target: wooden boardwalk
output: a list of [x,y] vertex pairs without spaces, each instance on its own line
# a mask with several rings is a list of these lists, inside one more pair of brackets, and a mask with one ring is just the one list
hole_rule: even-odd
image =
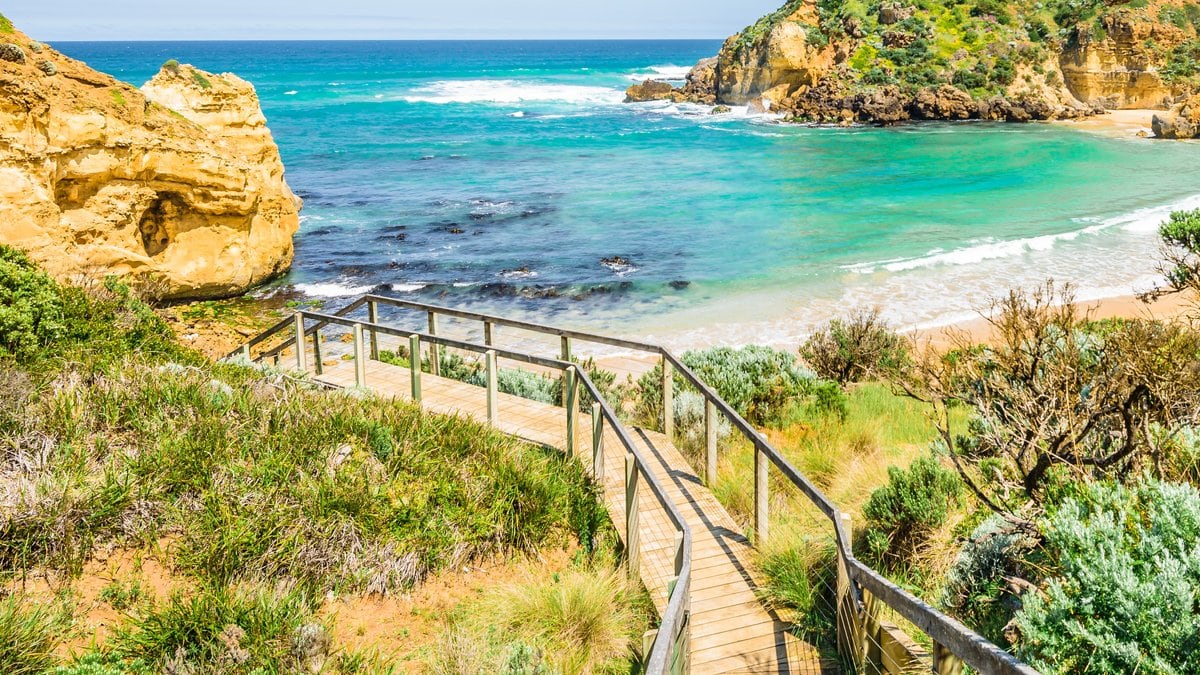
[[[758,601],[756,574],[752,566],[753,550],[729,514],[697,476],[679,450],[663,434],[631,428],[633,439],[693,532],[690,634],[690,660],[692,673],[798,673],[827,671],[815,648],[787,633],[787,625]],[[641,576],[660,614],[666,609],[668,584],[673,575],[676,531],[649,489],[639,490]],[[528,441],[565,450],[568,444],[565,409],[502,393],[498,395],[497,429]],[[422,406],[433,412],[462,415],[487,421],[486,389],[425,373],[421,374]],[[605,424],[603,493],[613,523],[625,522],[625,449],[615,432]],[[411,398],[410,370],[374,361],[366,361],[366,386],[377,393],[404,399]],[[337,387],[355,386],[354,361],[326,360],[323,373],[316,378]],[[591,466],[591,420],[588,414],[579,415],[575,447]]]

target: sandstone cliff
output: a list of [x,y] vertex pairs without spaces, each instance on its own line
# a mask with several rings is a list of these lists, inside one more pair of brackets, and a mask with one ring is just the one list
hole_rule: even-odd
[[693,78],[710,77],[713,86],[699,95],[684,88],[659,96],[725,104],[762,106],[796,121],[893,123],[913,119],[977,119],[1022,121],[1088,116],[1106,108],[1169,107],[1200,86],[1200,3],[1190,0],[1089,1],[1067,0],[955,0],[848,2],[833,0],[790,0],[782,8],[725,41],[715,66],[698,66]]
[[171,62],[141,91],[14,32],[0,35],[0,242],[23,248],[43,267],[60,278],[113,274],[152,283],[166,299],[219,298],[238,294],[287,270],[293,257],[292,237],[298,228],[299,203],[283,179],[283,166],[251,85],[233,76],[210,74]]

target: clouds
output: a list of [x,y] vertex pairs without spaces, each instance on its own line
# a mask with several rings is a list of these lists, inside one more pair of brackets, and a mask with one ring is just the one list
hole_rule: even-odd
[[197,3],[150,0],[54,0],[7,0],[2,11],[26,32],[46,40],[150,40],[281,39],[448,39],[718,38],[731,34],[780,5],[782,0],[609,0],[597,3],[574,0],[444,0],[436,3],[423,0],[343,0],[207,0]]

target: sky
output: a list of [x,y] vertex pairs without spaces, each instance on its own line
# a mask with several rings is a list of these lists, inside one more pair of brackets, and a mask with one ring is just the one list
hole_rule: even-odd
[[499,0],[0,0],[0,11],[30,36],[47,41],[104,40],[374,39],[465,39],[724,38],[784,4],[779,0]]

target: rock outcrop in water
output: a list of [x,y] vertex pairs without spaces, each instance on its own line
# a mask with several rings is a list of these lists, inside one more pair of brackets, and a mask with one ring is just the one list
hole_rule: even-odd
[[37,43],[17,31],[0,36],[2,51],[15,57],[0,59],[0,242],[24,249],[45,269],[60,278],[111,274],[152,283],[164,297],[183,299],[223,297],[238,294],[287,270],[291,263],[300,203],[285,183],[283,166],[251,85],[232,75],[215,75],[171,62],[141,91]]
[[[1200,5],[1192,0],[1147,0],[1092,2],[1069,0],[959,0],[856,2],[829,0],[790,0],[786,5],[726,41],[714,65],[702,62],[675,96],[705,104],[750,105],[780,113],[792,121],[890,123],[907,121],[975,119],[1021,121],[1082,117],[1115,108],[1168,107],[1200,88]],[[712,82],[699,90],[692,82]]]

